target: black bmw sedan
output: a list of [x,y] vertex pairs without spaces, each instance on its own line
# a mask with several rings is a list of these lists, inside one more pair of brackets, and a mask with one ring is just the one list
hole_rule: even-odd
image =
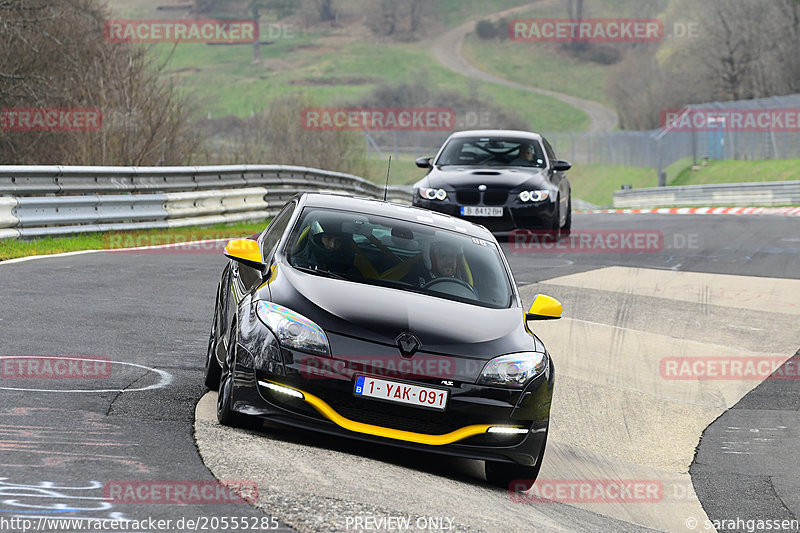
[[219,283],[206,361],[205,384],[218,392],[217,416],[222,425],[241,425],[258,418],[311,431],[486,461],[487,480],[499,485],[531,485],[538,474],[547,439],[555,367],[544,345],[527,322],[561,317],[561,303],[539,294],[526,314],[508,264],[495,238],[484,228],[456,218],[408,206],[328,194],[302,194],[290,201],[260,235],[227,243],[227,263]]
[[564,173],[571,168],[570,164],[557,158],[549,142],[539,134],[519,131],[494,130],[458,131],[447,139],[435,158],[421,158],[416,161],[417,167],[429,169],[428,175],[414,185],[413,205],[459,217],[483,225],[496,235],[508,236],[514,230],[524,229],[553,231],[556,235],[569,233],[571,229],[571,186]]

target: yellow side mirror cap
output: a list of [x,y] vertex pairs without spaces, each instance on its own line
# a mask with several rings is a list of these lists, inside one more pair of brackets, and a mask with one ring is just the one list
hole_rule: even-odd
[[530,309],[526,315],[526,320],[549,320],[562,318],[563,307],[561,303],[556,299],[546,295],[539,294],[535,296]]
[[229,241],[226,246],[224,254],[229,258],[261,271],[263,273],[266,269],[262,259],[261,252],[259,244],[255,241],[247,239]]

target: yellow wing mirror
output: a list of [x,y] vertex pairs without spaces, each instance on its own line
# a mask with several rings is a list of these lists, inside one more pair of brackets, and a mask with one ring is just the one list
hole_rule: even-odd
[[531,307],[526,316],[526,320],[549,320],[562,318],[563,307],[561,303],[556,299],[546,295],[539,294],[535,296]]
[[224,254],[227,257],[259,271],[263,273],[266,271],[266,266],[263,262],[259,244],[252,240],[245,239],[241,240],[232,240],[227,243]]

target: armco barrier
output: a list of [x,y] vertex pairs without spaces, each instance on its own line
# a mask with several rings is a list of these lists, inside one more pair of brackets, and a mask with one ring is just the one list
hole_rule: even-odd
[[[0,239],[69,234],[87,232],[176,227],[261,220],[274,216],[287,200],[300,191],[321,191],[383,199],[383,187],[357,176],[303,167],[275,165],[234,165],[197,167],[118,167],[0,166]],[[389,187],[386,200],[406,204],[411,203],[410,187]]]
[[17,199],[10,197],[0,197],[0,228],[4,228],[13,227],[17,225],[19,221],[12,213],[13,209],[17,206]]
[[265,198],[268,193],[268,189],[261,187],[253,187],[249,188],[173,193],[167,193],[165,207],[168,218],[180,218],[204,216],[256,210],[266,211],[269,206]]
[[150,195],[110,195],[31,197],[17,198],[18,206],[11,211],[19,220],[18,227],[22,228],[48,225],[54,223],[75,225],[133,221],[162,220],[167,217],[167,211],[163,208],[168,196],[162,194]]
[[661,187],[657,188],[635,189],[615,191],[613,204],[615,208],[689,207],[698,206],[800,206],[800,181],[789,181],[787,182],[771,182]]

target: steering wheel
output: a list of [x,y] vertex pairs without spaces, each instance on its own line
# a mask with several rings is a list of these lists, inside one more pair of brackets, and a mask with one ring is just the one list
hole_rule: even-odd
[[468,283],[458,278],[452,277],[438,277],[440,278],[435,278],[422,286],[422,289],[428,289],[436,284],[445,282],[454,283],[468,289],[475,297],[477,300],[478,294],[474,287]]

